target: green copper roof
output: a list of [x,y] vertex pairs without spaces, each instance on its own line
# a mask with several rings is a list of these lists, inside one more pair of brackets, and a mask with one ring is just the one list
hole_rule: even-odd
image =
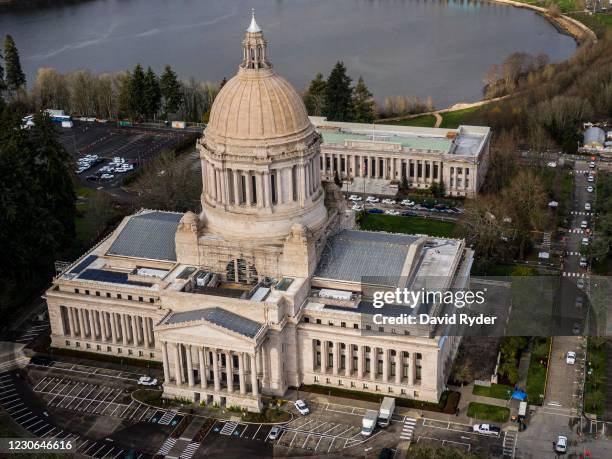
[[[395,133],[385,132],[378,131],[373,140],[378,141],[400,144],[405,148],[424,150],[433,150],[442,151],[448,153],[452,144],[452,140],[444,138],[432,137],[422,137],[407,135],[399,135]],[[371,134],[360,133],[331,131],[321,130],[322,137],[325,144],[343,144],[345,140],[372,140]]]

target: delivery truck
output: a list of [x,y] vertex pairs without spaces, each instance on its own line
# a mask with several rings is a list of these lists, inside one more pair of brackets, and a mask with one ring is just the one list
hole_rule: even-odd
[[395,407],[395,399],[392,397],[385,397],[382,402],[379,410],[378,419],[378,425],[383,428],[388,426],[391,420]]
[[375,428],[378,416],[378,412],[374,410],[366,410],[365,414],[362,420],[362,426],[361,435],[365,437],[369,437],[371,435]]

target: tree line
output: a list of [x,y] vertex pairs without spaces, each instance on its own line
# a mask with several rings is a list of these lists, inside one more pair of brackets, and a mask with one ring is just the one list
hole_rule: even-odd
[[162,118],[166,119],[178,119],[194,122],[206,122],[213,101],[220,88],[216,84],[199,82],[193,79],[185,81],[180,80],[172,68],[167,64],[159,77],[150,66],[145,70],[141,64],[137,64],[132,71],[113,73],[92,74],[89,70],[78,70],[63,74],[52,68],[40,68],[37,73],[36,80],[29,91],[26,86],[26,78],[21,66],[18,50],[12,37],[7,34],[4,44],[4,54],[0,56],[0,91],[6,94],[8,99],[21,107],[23,111],[31,112],[43,109],[59,109],[71,114],[91,117],[117,119],[124,118],[139,120]]

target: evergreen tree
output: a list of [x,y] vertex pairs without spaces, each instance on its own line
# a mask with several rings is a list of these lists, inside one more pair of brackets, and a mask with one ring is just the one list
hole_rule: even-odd
[[2,63],[2,62],[4,58],[2,54],[0,52],[0,92],[4,91],[6,88],[4,77],[4,67]]
[[311,82],[305,95],[305,99],[304,101],[309,115],[314,116],[322,116],[325,108],[326,83],[321,73],[317,73],[315,77]]
[[350,121],[352,116],[351,112],[352,100],[351,78],[346,73],[346,68],[342,62],[338,62],[330,74],[326,83],[325,116],[331,121]]
[[144,78],[145,110],[144,114],[148,119],[155,117],[159,110],[161,105],[161,92],[159,80],[157,76],[149,66]]
[[402,191],[408,191],[409,189],[409,183],[408,181],[405,173],[402,173],[402,175],[400,187]]
[[227,82],[228,81],[226,77],[223,77],[223,78],[219,85],[219,89],[223,88]]
[[121,74],[118,79],[119,86],[118,97],[118,109],[120,117],[124,117],[133,118],[134,116],[132,111],[131,96],[131,85],[132,77],[129,71]]
[[334,174],[334,183],[340,188],[342,188],[342,182],[340,178],[337,169]]
[[5,82],[6,86],[9,90],[14,91],[22,87],[26,84],[26,78],[21,66],[19,54],[14,41],[11,35],[7,34],[4,43],[4,53],[6,77]]
[[175,113],[179,108],[182,102],[182,95],[181,86],[176,75],[169,65],[166,66],[160,80],[160,84],[161,94],[163,98],[163,110],[167,119],[169,113]]
[[141,65],[137,64],[131,76],[130,93],[130,103],[131,113],[137,118],[139,118],[146,114],[147,107],[145,74]]
[[353,91],[353,122],[372,123],[374,120],[374,106],[375,104],[371,93],[367,87],[362,77],[360,76],[356,85]]

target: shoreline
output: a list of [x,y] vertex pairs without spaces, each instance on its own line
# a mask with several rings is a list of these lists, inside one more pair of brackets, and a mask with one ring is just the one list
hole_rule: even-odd
[[597,36],[589,27],[577,20],[562,14],[557,17],[554,17],[549,14],[547,8],[512,0],[487,0],[490,2],[521,8],[530,9],[538,13],[551,23],[560,33],[564,33],[572,37],[579,46],[585,37],[592,40],[593,42],[597,42]]

